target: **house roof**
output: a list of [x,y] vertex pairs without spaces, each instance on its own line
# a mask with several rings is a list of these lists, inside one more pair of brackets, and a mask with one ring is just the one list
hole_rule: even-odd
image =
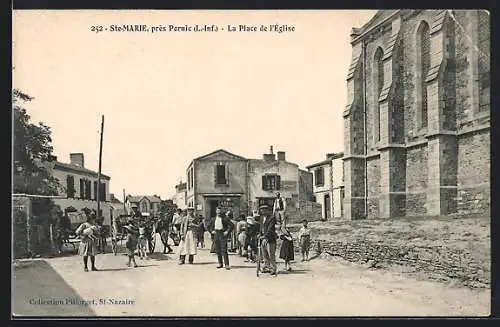
[[[55,163],[54,161],[53,169],[62,170],[85,175],[89,175],[96,178],[98,177],[98,173],[92,170],[79,166],[75,165],[56,161]],[[101,173],[101,178],[106,180],[110,180],[110,177]]]
[[145,198],[149,201],[154,203],[157,202],[161,202],[161,200],[160,198],[155,196],[140,195],[138,196],[128,196],[127,199],[130,202],[135,203],[139,202],[144,198]]
[[342,152],[337,153],[329,154],[328,157],[330,160],[338,159],[344,157],[344,153]]
[[248,160],[242,156],[236,155],[226,150],[222,149],[219,149],[212,152],[201,156],[194,159],[193,160],[193,161],[202,159],[210,156],[215,154],[219,152],[222,152],[235,157],[242,160]]
[[330,165],[332,164],[331,159],[326,159],[328,160],[323,160],[323,161],[312,164],[313,165],[306,166],[306,169],[308,169],[320,166],[326,165]]
[[344,154],[343,152],[338,152],[340,153],[331,153],[327,154],[327,159],[310,165],[305,167],[307,169],[313,168],[325,165],[331,165],[333,160],[341,158],[345,155]]

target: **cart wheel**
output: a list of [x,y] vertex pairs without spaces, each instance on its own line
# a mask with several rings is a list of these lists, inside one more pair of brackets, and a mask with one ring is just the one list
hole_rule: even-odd
[[115,256],[117,253],[117,241],[114,237],[111,241],[112,251]]

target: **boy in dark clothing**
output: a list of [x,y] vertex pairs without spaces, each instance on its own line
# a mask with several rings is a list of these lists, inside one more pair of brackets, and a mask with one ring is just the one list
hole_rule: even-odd
[[128,262],[127,266],[130,267],[131,265],[132,260],[134,264],[134,267],[138,267],[135,260],[135,251],[137,247],[138,242],[138,238],[131,225],[128,225],[124,227],[127,233],[126,246],[128,258]]

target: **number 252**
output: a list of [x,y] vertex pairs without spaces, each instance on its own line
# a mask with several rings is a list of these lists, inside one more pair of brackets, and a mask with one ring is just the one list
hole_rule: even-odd
[[93,32],[98,33],[103,31],[103,26],[99,26],[101,25],[97,26],[91,26],[91,32]]

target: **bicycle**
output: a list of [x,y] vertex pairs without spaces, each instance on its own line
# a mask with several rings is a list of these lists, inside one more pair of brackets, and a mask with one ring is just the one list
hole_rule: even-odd
[[262,242],[263,238],[259,236],[258,241],[257,251],[256,264],[257,262],[256,269],[256,275],[258,278],[261,271],[262,255]]

